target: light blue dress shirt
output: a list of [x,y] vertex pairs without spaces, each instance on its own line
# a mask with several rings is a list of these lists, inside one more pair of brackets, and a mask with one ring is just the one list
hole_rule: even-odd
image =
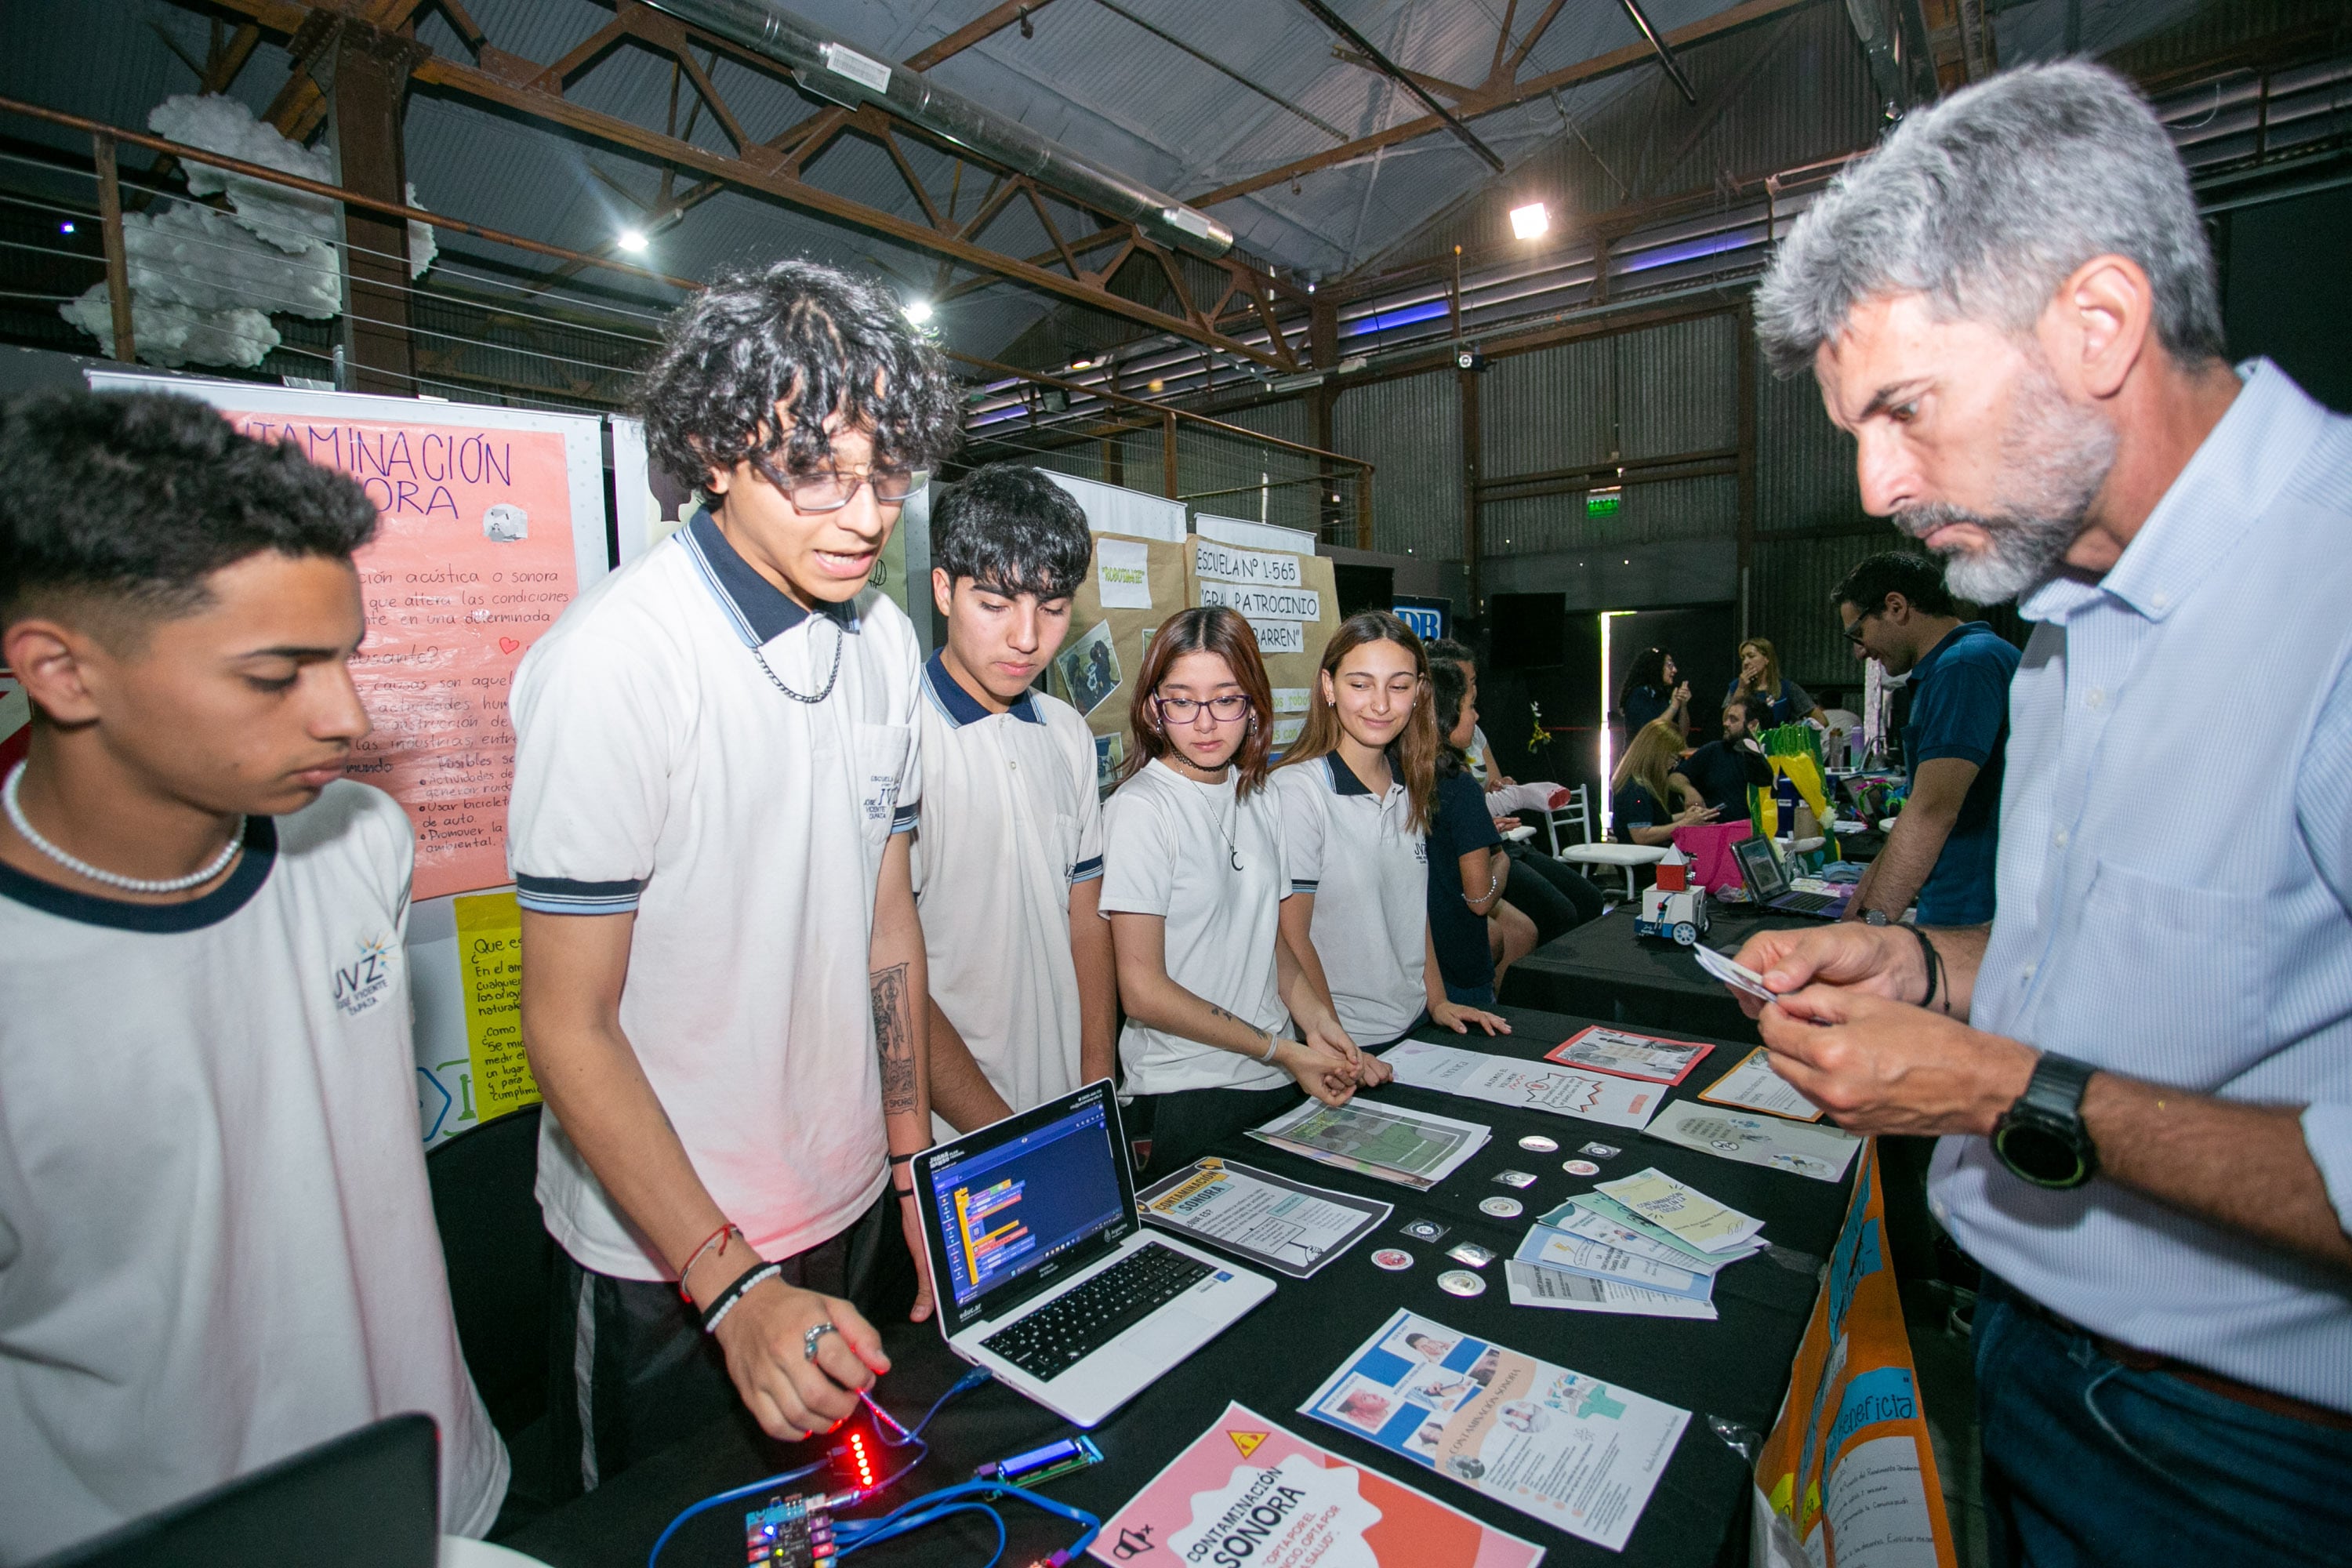
[[[2013,684],[1993,929],[1973,997],[1974,1025],[2140,1079],[2241,1101],[2305,1105],[2300,1127],[2340,1221],[2352,1216],[2352,422],[2316,405],[2272,363],[2245,364],[2240,395],[2101,582],[2049,581],[2020,603],[2036,626]],[[2352,1411],[2352,1279],[2098,1179],[2074,1192],[2046,1192],[2007,1173],[1981,1138],[1944,1138],[1932,1170],[1931,1205],[1974,1258],[2046,1307],[2114,1339],[2340,1410]]]

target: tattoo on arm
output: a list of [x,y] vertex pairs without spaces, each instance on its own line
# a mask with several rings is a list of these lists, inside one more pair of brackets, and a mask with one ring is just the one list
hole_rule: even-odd
[[913,1111],[916,1100],[916,1078],[907,964],[901,963],[869,974],[871,1003],[877,1049],[880,1057],[883,1107],[887,1115]]

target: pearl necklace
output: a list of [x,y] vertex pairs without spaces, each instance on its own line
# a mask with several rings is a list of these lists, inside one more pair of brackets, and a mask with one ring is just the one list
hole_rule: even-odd
[[33,847],[56,863],[90,881],[134,894],[155,895],[181,892],[213,880],[226,869],[242,847],[244,834],[234,832],[218,856],[205,867],[182,877],[163,879],[140,879],[108,871],[83,861],[47,841],[30,823],[19,804],[19,786],[26,763],[19,762],[0,788],[0,801],[13,827]]

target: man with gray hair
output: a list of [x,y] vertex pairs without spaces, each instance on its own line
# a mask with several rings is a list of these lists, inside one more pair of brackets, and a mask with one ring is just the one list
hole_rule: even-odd
[[[2315,404],[2272,363],[2225,362],[2213,268],[2187,176],[2160,122],[2123,79],[2073,62],[2007,72],[1914,116],[1843,176],[1794,226],[1757,300],[1760,336],[1783,373],[1810,365],[1833,420],[1856,437],[1862,500],[1948,559],[1952,589],[1981,603],[2016,595],[2034,631],[2013,685],[1993,921],[1980,928],[1826,927],[1756,936],[1739,954],[1778,995],[1759,1020],[1780,1071],[1850,1129],[1940,1135],[1930,1206],[1986,1270],[1974,1326],[1986,1486],[2000,1561],[2025,1563],[2338,1561],[2352,1530],[2352,424]],[[2224,744],[2181,732],[2180,712],[2228,712]]]

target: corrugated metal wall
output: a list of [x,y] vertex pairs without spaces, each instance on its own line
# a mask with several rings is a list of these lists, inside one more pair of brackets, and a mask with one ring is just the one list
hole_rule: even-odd
[[1343,388],[1333,405],[1333,438],[1336,450],[1374,463],[1373,550],[1437,559],[1460,559],[1463,553],[1463,485],[1459,392],[1455,372],[1447,370]]
[[1855,479],[1855,440],[1830,422],[1812,375],[1802,373],[1783,382],[1759,363],[1757,379],[1757,528],[1761,533],[1850,526],[1865,521]]

